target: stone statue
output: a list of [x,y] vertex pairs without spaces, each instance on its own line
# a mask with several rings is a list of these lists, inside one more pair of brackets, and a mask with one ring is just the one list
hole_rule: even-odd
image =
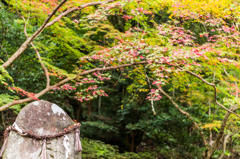
[[[2,149],[0,154],[3,154],[3,159],[81,159],[81,155],[80,151],[82,151],[81,143],[79,135],[80,134],[79,130],[80,124],[75,122],[57,105],[43,100],[35,101],[27,105],[21,110],[16,119],[15,123],[6,130],[5,133],[6,138]],[[9,137],[7,132],[10,132]]]

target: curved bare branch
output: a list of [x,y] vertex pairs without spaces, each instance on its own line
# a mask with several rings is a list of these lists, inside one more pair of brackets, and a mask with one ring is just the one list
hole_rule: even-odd
[[[77,75],[81,76],[85,75],[99,71],[111,70],[118,69],[123,67],[127,67],[142,64],[146,64],[149,62],[145,61],[140,61],[142,62],[137,62],[129,64],[124,64],[116,66],[112,66],[101,68],[97,68],[85,71]],[[36,98],[38,98],[46,93],[51,90],[62,85],[64,85],[63,84],[75,79],[77,77],[67,77],[67,78],[61,81],[54,85],[50,86],[48,86],[43,90],[35,95]],[[0,106],[0,111],[6,110],[8,108],[17,104],[20,104],[32,101],[35,100],[31,97],[24,99],[16,100],[1,107]]]
[[194,120],[192,116],[187,112],[183,110],[179,107],[177,103],[175,103],[173,99],[164,91],[159,87],[158,86],[159,91],[171,101],[175,108],[177,108],[180,112],[188,117],[193,123],[197,129],[198,129],[203,140],[204,145],[207,146],[208,146],[208,143],[205,138],[203,132],[199,126]]
[[[175,108],[177,108],[180,112],[188,117],[188,119],[189,119],[193,122],[195,126],[198,130],[199,131],[201,136],[203,140],[204,145],[207,146],[208,146],[208,143],[204,136],[204,135],[203,131],[202,131],[197,123],[189,113],[181,109],[177,103],[175,102],[174,101],[166,92],[162,90],[160,86],[157,85],[159,91],[171,101]],[[146,78],[151,79],[149,80],[153,81],[155,80],[149,77]],[[144,74],[142,73],[138,71],[140,74]],[[144,75],[146,76],[146,74]]]
[[[30,43],[33,48],[34,49],[36,53],[42,68],[43,68],[44,71],[46,76],[47,81],[46,88],[49,86],[50,86],[50,79],[47,68],[45,66],[43,63],[39,52],[35,46],[33,42]],[[27,23],[29,19],[28,17],[27,22],[23,16],[21,16],[25,23],[24,28],[24,32],[26,37],[29,38],[29,36],[28,36],[26,28],[27,28]]]
[[59,15],[53,20],[46,25],[45,28],[46,28],[52,25],[58,21],[63,17],[70,13],[74,12],[75,11],[81,10],[87,7],[91,6],[102,5],[100,4],[110,3],[115,1],[117,0],[109,0],[105,1],[93,2],[84,4],[78,7],[74,7],[67,10]]
[[188,71],[184,71],[198,78],[204,82],[205,83],[213,87],[214,89],[214,96],[216,104],[223,108],[224,109],[228,112],[229,112],[235,115],[240,118],[240,115],[237,114],[224,106],[217,101],[217,89],[215,85],[215,84],[210,83],[208,82],[198,75],[192,72],[187,70]]
[[15,60],[26,50],[31,41],[32,41],[43,31],[50,20],[53,16],[54,15],[55,15],[57,11],[67,0],[63,0],[52,12],[44,22],[41,27],[39,27],[37,31],[25,41],[13,55],[2,65],[5,69],[6,68]]
[[45,21],[42,25],[37,31],[33,33],[33,35],[28,38],[19,48],[2,66],[5,68],[6,68],[18,58],[27,48],[30,43],[46,28],[52,25],[58,21],[63,17],[70,13],[78,10],[82,10],[84,8],[91,6],[102,5],[100,4],[108,3],[116,1],[117,0],[112,0],[96,2],[87,3],[82,5],[81,6],[72,8],[67,10],[59,15],[54,19],[50,22],[49,22],[51,18],[55,15],[57,11],[67,0],[63,0],[52,12]]

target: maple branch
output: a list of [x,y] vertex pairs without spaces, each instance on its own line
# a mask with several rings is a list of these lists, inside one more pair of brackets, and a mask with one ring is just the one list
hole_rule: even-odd
[[107,0],[109,1],[87,3],[82,5],[78,7],[71,8],[57,16],[57,17],[50,22],[49,22],[51,18],[55,15],[57,11],[67,0],[63,0],[52,12],[44,22],[40,28],[35,32],[34,31],[33,35],[28,38],[19,48],[6,62],[2,65],[5,69],[19,57],[27,48],[30,43],[31,42],[46,28],[52,25],[56,22],[60,20],[63,16],[65,16],[70,13],[74,11],[81,10],[84,8],[91,6],[102,5],[100,4],[108,3],[116,1],[117,0]]
[[[224,130],[227,124],[228,119],[231,114],[231,112],[227,112],[225,115],[223,121],[222,119],[222,123],[217,136],[212,146],[210,147],[209,148],[207,152],[207,158],[210,159],[213,154],[217,148],[218,148],[220,144],[220,140],[221,140],[224,134]],[[237,110],[238,108],[236,105],[230,108],[233,111]]]
[[[0,111],[6,110],[8,108],[17,104],[20,104],[32,101],[36,98],[38,99],[38,98],[46,93],[51,90],[62,85],[67,82],[73,80],[78,77],[67,77],[67,78],[61,81],[56,84],[51,86],[47,86],[45,89],[38,93],[34,96],[35,98],[30,97],[25,99],[16,100],[1,107],[0,106]],[[97,68],[89,70],[83,72],[78,74],[78,76],[81,76],[99,71],[112,70],[124,67],[127,67],[142,64],[146,64],[149,62],[145,61],[140,61],[142,62],[137,62],[129,64],[124,64],[116,66],[112,66],[101,68]]]
[[46,28],[52,25],[58,21],[63,17],[72,12],[84,9],[85,8],[91,6],[102,5],[100,4],[110,3],[115,1],[117,0],[107,0],[109,1],[105,1],[93,2],[84,4],[78,7],[74,7],[67,10],[59,15],[53,20],[46,25],[45,28]]
[[164,95],[171,101],[175,108],[177,108],[181,113],[185,115],[193,122],[195,126],[199,131],[202,138],[205,146],[208,146],[208,144],[204,136],[203,132],[200,128],[198,124],[194,121],[193,117],[187,112],[181,109],[177,103],[175,103],[173,99],[164,91],[158,86],[159,91]]
[[[190,71],[185,71],[188,73],[194,76],[195,76],[200,79],[205,83],[213,87],[214,87],[215,93],[215,99],[216,103],[227,111],[223,120],[218,134],[217,137],[212,146],[208,145],[208,144],[205,138],[202,130],[201,130],[199,126],[194,120],[191,115],[187,112],[186,112],[179,107],[177,103],[175,103],[173,99],[164,91],[162,90],[160,86],[157,86],[160,92],[168,98],[172,103],[180,112],[188,117],[194,124],[199,131],[204,143],[204,144],[207,148],[207,157],[210,158],[213,154],[214,152],[218,147],[220,143],[220,141],[224,133],[224,130],[226,126],[227,121],[230,115],[233,114],[237,116],[240,116],[232,111],[234,111],[238,109],[238,107],[237,105],[233,106],[230,107],[230,110],[226,108],[217,101],[217,90],[214,84],[208,82],[199,76],[194,73]],[[238,129],[235,133],[236,133],[240,130]],[[154,79],[150,78],[148,78],[152,80]]]
[[198,75],[190,71],[186,70],[185,72],[186,72],[198,78],[204,82],[205,83],[213,87],[214,89],[214,98],[216,99],[214,99],[217,105],[218,105],[224,109],[228,112],[233,114],[240,118],[240,115],[237,114],[224,106],[218,102],[217,97],[217,89],[215,85],[215,84],[210,83],[208,82]]
[[[195,123],[193,119],[189,114],[189,113],[182,110],[181,109],[173,100],[169,95],[160,88],[160,86],[158,86],[160,92],[166,96],[173,104],[181,113],[186,115],[187,117],[193,121],[195,126],[197,127],[200,132],[202,138],[205,146],[207,146],[207,158],[210,158],[218,147],[220,143],[220,141],[224,133],[224,130],[226,126],[227,122],[228,119],[231,114],[233,114],[239,117],[240,116],[232,111],[234,111],[238,109],[238,107],[237,105],[233,106],[230,107],[230,110],[225,107],[217,101],[217,90],[216,85],[208,82],[198,75],[190,71],[184,71],[186,72],[198,78],[204,82],[205,83],[213,87],[214,87],[215,93],[215,102],[224,109],[227,110],[227,113],[226,113],[221,125],[220,129],[216,138],[216,139],[212,145],[213,146],[208,145],[208,144],[205,138],[204,137],[202,130],[201,130],[196,122]],[[238,132],[239,130],[235,131]],[[181,70],[183,71],[184,70],[180,69]]]
[[[49,86],[47,87],[43,90],[34,96],[37,98],[38,98],[46,93],[56,87],[58,87],[67,82],[70,80],[72,80],[75,78],[69,78],[69,77],[65,79],[52,86]],[[31,97],[24,99],[16,100],[1,107],[0,106],[0,111],[2,111],[8,108],[17,104],[20,104],[32,101],[35,100]]]
[[[198,124],[194,121],[193,117],[187,112],[186,112],[180,108],[180,106],[176,103],[174,101],[165,91],[164,92],[158,84],[157,86],[160,92],[164,95],[171,101],[175,108],[177,108],[180,112],[188,117],[194,124],[200,133],[201,136],[203,140],[205,146],[208,146],[208,144],[204,136],[203,132],[200,128]],[[155,80],[151,78],[146,75],[146,74],[145,72],[145,76],[152,81],[153,81]],[[142,72],[138,71],[140,74],[144,75]]]
[[[35,46],[33,42],[30,42],[31,46],[32,46],[36,53],[42,68],[43,68],[44,71],[46,76],[47,81],[46,88],[50,86],[50,79],[47,68],[45,66],[43,63],[39,52]],[[28,35],[26,30],[27,26],[27,23],[29,19],[28,17],[27,22],[23,16],[21,16],[25,23],[24,26],[24,32],[26,37],[28,38]]]
[[54,15],[55,15],[57,11],[67,0],[63,0],[52,12],[44,22],[41,27],[39,27],[37,31],[33,33],[33,35],[28,38],[27,39],[19,48],[6,62],[2,65],[5,69],[15,60],[26,50],[31,41],[32,41],[43,31],[50,20],[53,16]]
[[31,44],[36,53],[42,68],[43,68],[44,71],[46,76],[47,81],[46,88],[49,86],[50,86],[50,79],[47,68],[45,66],[43,63],[40,55],[34,44],[32,42],[29,44]]
[[227,69],[223,68],[225,74],[229,77],[230,77],[230,76],[226,70]]
[[230,137],[230,135],[228,134],[224,136],[223,137],[223,141],[222,146],[223,144],[223,151],[220,157],[218,158],[221,159],[225,156],[226,148],[227,141]]

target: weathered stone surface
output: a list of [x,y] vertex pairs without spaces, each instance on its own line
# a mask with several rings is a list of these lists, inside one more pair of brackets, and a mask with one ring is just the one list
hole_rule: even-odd
[[[71,118],[59,107],[55,104],[42,100],[36,101],[29,104],[24,107],[20,112],[15,122],[20,128],[26,130],[31,131],[35,134],[40,135],[53,135],[59,132],[64,132],[64,129],[74,124]],[[4,154],[3,159],[40,159],[42,150],[42,140],[36,140],[31,138],[23,137],[11,130]],[[51,140],[47,140],[46,148],[47,152],[47,159],[81,159],[81,154],[75,151],[75,133],[73,132],[64,136]],[[68,140],[70,142],[64,145],[64,140]]]

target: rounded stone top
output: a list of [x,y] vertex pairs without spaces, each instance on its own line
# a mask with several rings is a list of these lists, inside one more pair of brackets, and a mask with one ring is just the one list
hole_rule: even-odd
[[41,101],[35,101],[26,105],[20,112],[17,117],[15,123],[20,128],[28,131],[32,131],[34,134],[39,135],[54,135],[60,132],[64,132],[64,129],[72,125],[74,125],[74,121],[70,118],[64,110],[57,105],[44,100],[39,100]]

